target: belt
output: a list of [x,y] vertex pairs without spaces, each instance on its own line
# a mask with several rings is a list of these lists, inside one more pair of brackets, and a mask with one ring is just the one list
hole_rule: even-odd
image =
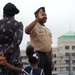
[[49,55],[51,53],[49,52],[45,52],[35,51],[40,54]]

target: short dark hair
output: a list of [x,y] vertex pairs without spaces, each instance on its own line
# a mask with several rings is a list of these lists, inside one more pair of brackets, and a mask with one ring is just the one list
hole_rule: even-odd
[[26,54],[28,57],[28,61],[29,59],[30,64],[35,64],[40,61],[40,57],[38,53],[34,50],[34,47],[30,44],[31,45],[27,46],[26,50]]
[[3,9],[3,15],[8,16],[9,17],[14,16],[14,15],[19,13],[19,9],[17,9],[17,7],[13,4],[9,2],[9,3],[6,4]]
[[27,46],[26,51],[26,55],[29,57],[30,54],[34,53],[34,48],[31,44]]
[[45,7],[41,7],[34,12],[36,18],[41,8],[42,9],[44,13],[45,11]]

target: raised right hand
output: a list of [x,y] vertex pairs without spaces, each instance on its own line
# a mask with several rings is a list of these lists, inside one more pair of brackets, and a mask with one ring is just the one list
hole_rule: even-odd
[[38,14],[38,18],[40,19],[42,19],[46,16],[43,15],[45,12],[44,13],[42,9],[41,8]]

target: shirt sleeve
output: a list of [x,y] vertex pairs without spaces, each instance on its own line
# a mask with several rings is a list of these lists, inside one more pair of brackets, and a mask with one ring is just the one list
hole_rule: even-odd
[[32,37],[36,36],[36,31],[34,26],[34,29],[30,32],[30,36],[34,36]]
[[12,54],[14,51],[16,46],[17,47],[18,47],[22,40],[23,36],[23,26],[21,22],[20,21],[19,25],[16,30],[14,34],[12,44],[11,42],[10,46],[7,46],[9,47],[4,50],[4,54]]

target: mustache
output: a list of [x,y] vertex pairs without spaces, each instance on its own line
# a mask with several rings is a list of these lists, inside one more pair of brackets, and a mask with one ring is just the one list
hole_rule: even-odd
[[43,17],[43,19],[47,19],[47,17]]

